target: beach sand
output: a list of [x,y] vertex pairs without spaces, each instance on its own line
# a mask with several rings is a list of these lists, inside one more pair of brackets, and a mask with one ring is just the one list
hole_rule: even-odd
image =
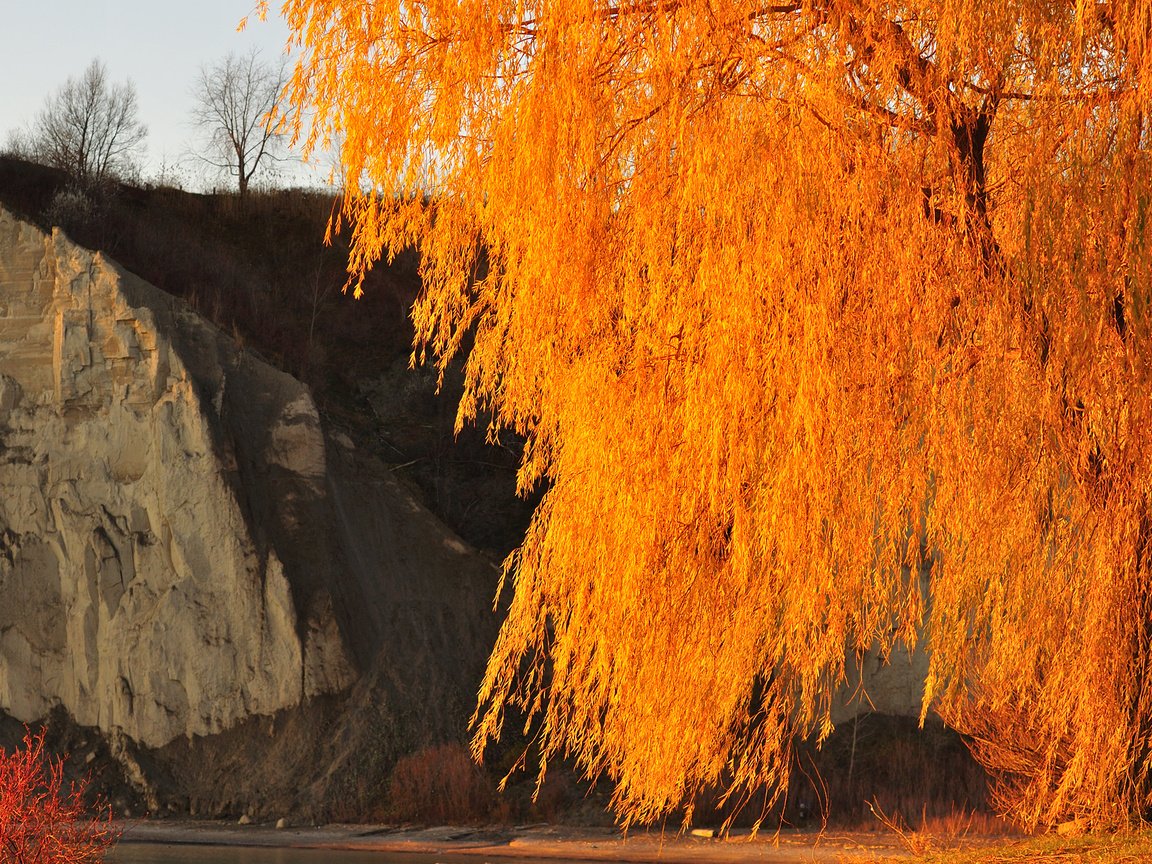
[[850,864],[857,862],[905,861],[915,859],[889,834],[860,832],[763,832],[755,838],[738,834],[725,840],[667,832],[631,831],[626,836],[616,829],[539,825],[512,827],[442,827],[424,828],[345,825],[276,828],[271,825],[239,825],[205,821],[165,820],[124,822],[122,842],[342,850],[396,854],[439,855],[461,858],[549,859],[558,861],[699,862],[706,864],[736,864],[740,862],[765,862],[769,864]]

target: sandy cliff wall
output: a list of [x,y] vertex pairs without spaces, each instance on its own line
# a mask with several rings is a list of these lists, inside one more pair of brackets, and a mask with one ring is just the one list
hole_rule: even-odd
[[[402,612],[422,583],[412,571],[479,575],[475,600],[491,589],[490,568],[394,486],[359,469],[334,477],[318,413],[305,386],[251,356],[178,302],[55,232],[50,236],[0,210],[0,599],[0,708],[25,721],[42,717],[60,703],[82,724],[120,730],[141,744],[157,747],[179,736],[214,734],[251,715],[271,714],[311,696],[347,689],[395,633],[397,621],[420,620]],[[389,542],[389,505],[429,524],[405,545]]]
[[[345,688],[352,673],[330,602],[312,602],[303,615],[291,584],[276,545],[262,536],[293,517],[299,494],[325,487],[325,448],[315,408],[304,386],[239,351],[222,335],[158,291],[56,233],[51,236],[0,212],[0,574],[0,707],[31,721],[59,702],[83,724],[119,729],[144,744],[160,745],[179,735],[213,733],[252,713],[268,713],[298,703],[303,696]],[[245,500],[244,468],[272,475],[285,498],[255,507]],[[239,441],[236,431],[257,433],[257,441]]]

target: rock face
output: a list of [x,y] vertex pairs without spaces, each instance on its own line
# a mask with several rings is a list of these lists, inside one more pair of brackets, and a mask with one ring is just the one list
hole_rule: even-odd
[[[0,709],[29,722],[61,705],[78,723],[122,735],[149,749],[222,731],[256,715],[271,715],[325,694],[345,692],[397,644],[397,624],[412,618],[410,606],[476,610],[469,621],[451,623],[456,654],[476,655],[463,666],[473,675],[492,631],[483,613],[493,585],[492,567],[421,510],[380,467],[367,467],[327,437],[306,387],[255,358],[179,302],[55,232],[50,236],[0,210],[0,610]],[[389,544],[392,513],[409,513],[422,532]]]

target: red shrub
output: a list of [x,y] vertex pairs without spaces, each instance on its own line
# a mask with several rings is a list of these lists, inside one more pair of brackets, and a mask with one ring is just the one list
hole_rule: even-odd
[[393,819],[438,824],[459,824],[486,819],[491,812],[495,799],[495,791],[490,781],[472,759],[466,747],[454,742],[424,748],[399,760],[392,773],[388,796],[390,814]]
[[110,824],[111,811],[102,807],[92,813],[83,803],[84,784],[69,783],[65,789],[62,760],[44,752],[44,732],[25,735],[23,749],[7,753],[0,747],[0,861],[4,864],[95,864],[102,861],[107,850],[115,842],[117,834]]

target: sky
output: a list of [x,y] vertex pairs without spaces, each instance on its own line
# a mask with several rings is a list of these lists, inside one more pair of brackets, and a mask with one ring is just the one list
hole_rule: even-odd
[[[148,127],[143,179],[156,180],[163,169],[182,165],[187,187],[202,185],[203,164],[190,157],[196,133],[190,118],[194,101],[191,92],[201,66],[216,63],[231,51],[241,54],[256,45],[266,60],[276,60],[284,50],[288,35],[286,24],[272,12],[279,5],[273,2],[265,23],[252,16],[244,32],[237,33],[237,24],[254,9],[256,0],[194,0],[187,2],[159,0],[0,0],[3,20],[0,38],[0,143],[12,129],[28,126],[47,98],[70,77],[78,77],[95,57],[105,62],[111,82],[131,81],[137,90],[140,118]],[[308,176],[305,169],[296,176]]]

